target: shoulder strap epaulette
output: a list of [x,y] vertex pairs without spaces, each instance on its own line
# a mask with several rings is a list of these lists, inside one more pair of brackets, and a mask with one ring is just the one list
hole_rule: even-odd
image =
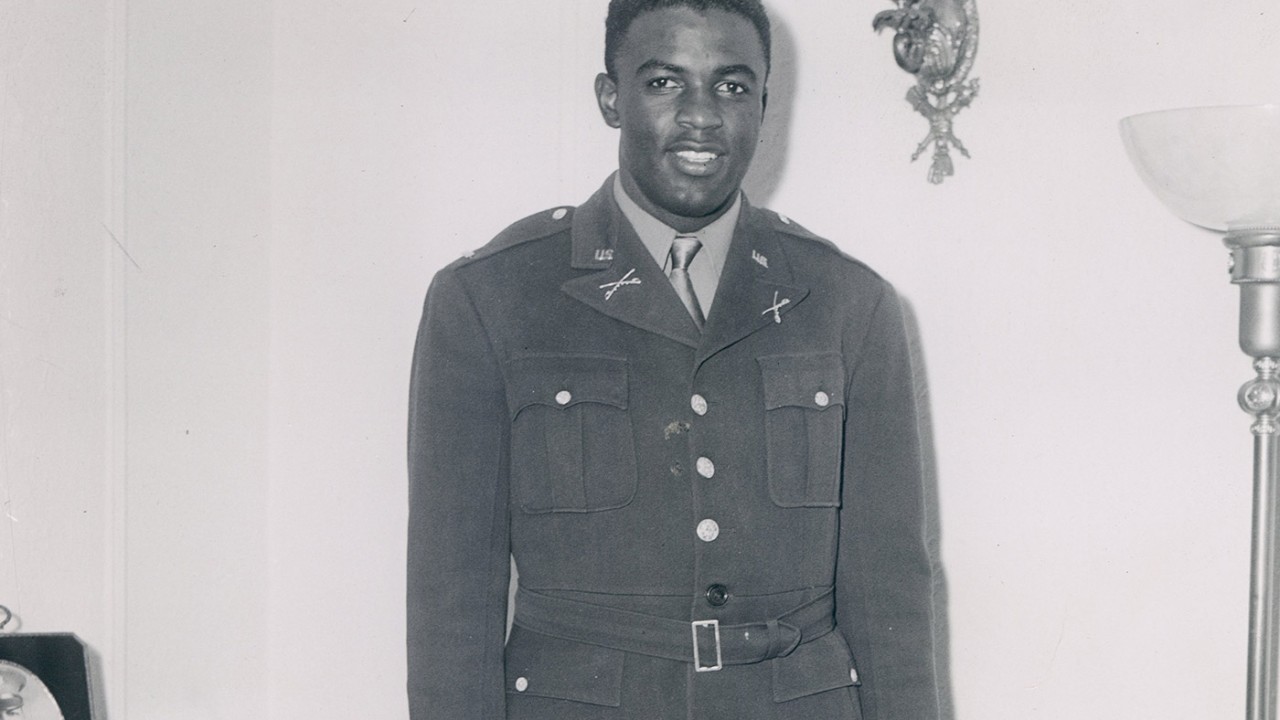
[[464,265],[513,247],[532,241],[548,237],[571,228],[574,208],[567,206],[559,206],[529,216],[513,223],[482,247],[464,254],[455,264]]
[[851,256],[833,241],[813,233],[785,215],[771,210],[765,210],[764,213],[771,228],[777,231],[794,237],[813,242],[832,253],[836,256],[861,267],[879,277],[878,273],[861,261]]
[[771,228],[779,232],[803,239],[817,242],[839,252],[839,249],[834,243],[812,232],[782,213],[771,210],[765,210],[764,214]]

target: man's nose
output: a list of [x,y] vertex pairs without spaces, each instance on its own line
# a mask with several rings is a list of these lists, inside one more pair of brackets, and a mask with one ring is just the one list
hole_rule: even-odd
[[706,89],[694,88],[683,94],[676,117],[677,122],[684,127],[699,129],[710,129],[718,127],[722,124],[722,118],[713,89]]

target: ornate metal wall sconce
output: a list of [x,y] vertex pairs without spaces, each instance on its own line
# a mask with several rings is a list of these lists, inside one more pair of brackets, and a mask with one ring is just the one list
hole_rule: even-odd
[[873,28],[877,33],[888,27],[895,29],[894,54],[899,67],[917,77],[917,84],[908,91],[906,99],[929,123],[929,132],[910,158],[916,161],[930,145],[934,146],[933,159],[928,178],[931,183],[940,184],[946,177],[954,174],[954,165],[950,155],[952,145],[967,159],[970,154],[953,132],[953,118],[974,101],[979,89],[978,79],[966,79],[976,58],[979,28],[976,0],[894,0],[898,9],[879,12],[873,20]]

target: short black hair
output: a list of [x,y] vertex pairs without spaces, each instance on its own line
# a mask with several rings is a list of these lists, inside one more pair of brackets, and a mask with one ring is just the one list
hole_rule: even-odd
[[754,24],[763,45],[767,73],[771,65],[771,28],[768,16],[760,0],[610,0],[606,21],[605,64],[608,75],[614,79],[618,78],[615,65],[615,58],[630,26],[637,18],[647,12],[664,8],[687,7],[703,13],[713,8],[742,16]]

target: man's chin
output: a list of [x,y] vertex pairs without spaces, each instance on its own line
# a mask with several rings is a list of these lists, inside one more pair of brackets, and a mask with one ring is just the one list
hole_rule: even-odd
[[703,219],[709,221],[713,220],[725,211],[730,204],[731,193],[727,196],[722,198],[703,200],[693,203],[684,203],[667,210],[672,213],[686,219]]
[[714,187],[685,187],[683,192],[667,197],[662,206],[667,212],[687,218],[706,218],[715,216],[724,210],[736,193],[737,187],[726,187],[724,183],[716,183]]

